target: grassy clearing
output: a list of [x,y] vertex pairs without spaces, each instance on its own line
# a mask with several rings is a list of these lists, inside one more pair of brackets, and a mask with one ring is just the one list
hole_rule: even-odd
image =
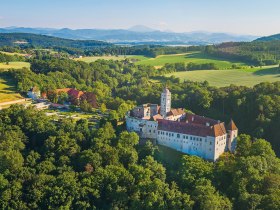
[[9,62],[8,66],[6,63],[0,63],[0,69],[13,69],[11,68],[16,69],[20,69],[24,67],[29,68],[30,68],[30,63],[26,62]]
[[0,81],[0,103],[2,102],[6,102],[21,99],[23,98],[20,94],[16,93],[16,90],[14,82],[9,78],[1,76]]
[[166,55],[162,55],[158,56],[155,58],[150,58],[144,57],[139,61],[135,63],[137,64],[150,65],[159,67],[163,66],[167,63],[176,63],[181,62],[188,63],[192,62],[197,64],[210,63],[215,63],[219,69],[226,69],[231,68],[233,64],[240,65],[238,66],[245,65],[245,64],[241,62],[230,61],[219,58],[206,55],[204,53],[198,52],[189,52],[191,53],[180,54]]
[[201,82],[202,81],[208,81],[210,85],[214,86],[221,87],[227,86],[231,84],[240,85],[251,87],[262,82],[273,82],[280,81],[280,69],[276,67],[265,67],[263,68],[244,69],[232,70],[199,70],[195,71],[177,72],[165,75],[166,77],[174,76],[181,79],[181,81],[188,80]]

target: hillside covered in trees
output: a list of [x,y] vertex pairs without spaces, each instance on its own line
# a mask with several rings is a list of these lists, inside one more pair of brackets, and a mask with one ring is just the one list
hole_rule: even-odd
[[104,122],[98,130],[90,130],[86,120],[80,120],[75,123],[68,119],[56,123],[42,113],[29,108],[14,106],[0,112],[0,209],[175,209],[203,209],[208,210],[223,209],[253,209],[276,210],[280,208],[279,198],[280,194],[280,159],[276,157],[269,143],[261,139],[253,139],[247,135],[240,135],[236,156],[226,154],[215,163],[211,163],[194,156],[183,156],[179,164],[179,169],[171,176],[161,163],[161,159],[157,155],[157,148],[148,141],[144,146],[138,146],[139,138],[135,133],[129,133],[118,128],[114,128],[109,122]]
[[258,38],[258,39],[255,40],[257,41],[279,41],[280,39],[280,34],[276,34],[275,35],[267,36]]
[[109,46],[110,44],[105,42],[92,40],[76,40],[66,39],[49,36],[24,33],[0,33],[0,46],[17,46],[21,45],[25,47],[34,47],[47,48],[56,46],[57,47],[76,48],[80,48],[82,49],[96,47]]
[[218,56],[223,58],[234,59],[247,63],[250,65],[264,66],[265,65],[274,65],[279,64],[280,56],[280,41],[268,41],[264,42],[260,41],[255,41],[251,42],[235,42],[223,43],[219,45],[211,46],[207,46],[204,51],[208,54]]

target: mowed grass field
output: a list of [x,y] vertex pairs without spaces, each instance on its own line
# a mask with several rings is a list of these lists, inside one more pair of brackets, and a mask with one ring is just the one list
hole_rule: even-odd
[[[74,60],[79,61],[89,62],[87,63],[93,62],[100,59],[107,60],[125,60],[126,58],[130,58],[134,57],[132,58],[136,57],[135,58],[138,56],[126,55],[128,56],[121,55],[117,55],[119,56],[92,56],[79,58],[75,58]],[[145,57],[143,56],[142,56],[143,58]]]
[[139,57],[139,61],[135,63],[137,64],[150,65],[157,67],[161,67],[165,65],[167,63],[176,63],[183,62],[187,64],[188,63],[192,62],[198,64],[211,63],[215,63],[219,69],[226,69],[231,68],[233,64],[235,64],[239,66],[246,65],[245,63],[232,61],[210,56],[200,52],[191,52],[189,53],[180,54],[164,55],[160,55],[155,58],[149,58],[142,56],[143,57]]
[[251,87],[262,82],[273,82],[280,81],[280,69],[277,67],[266,67],[262,68],[245,69],[229,70],[201,70],[193,71],[177,72],[165,75],[166,77],[174,76],[180,79],[181,81],[188,80],[200,82],[204,81],[208,81],[211,86],[222,87],[227,86],[232,84],[246,86]]
[[6,102],[21,99],[23,98],[20,94],[15,92],[16,90],[16,88],[14,82],[9,78],[1,76],[0,79],[0,103],[2,102]]
[[0,69],[13,69],[11,68],[16,69],[20,69],[24,67],[29,68],[30,68],[30,63],[26,62],[9,62],[8,66],[6,63],[0,63]]

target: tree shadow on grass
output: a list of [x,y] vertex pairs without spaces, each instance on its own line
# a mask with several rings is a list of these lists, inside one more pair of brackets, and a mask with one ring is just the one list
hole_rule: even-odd
[[261,76],[270,75],[274,75],[280,77],[280,68],[278,67],[273,67],[275,68],[262,69],[254,72],[253,74],[256,75]]

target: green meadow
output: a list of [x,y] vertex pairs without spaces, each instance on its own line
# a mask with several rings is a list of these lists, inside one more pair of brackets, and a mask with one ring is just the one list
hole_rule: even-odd
[[14,82],[9,78],[1,76],[0,81],[0,102],[4,102],[11,101],[15,100],[22,99],[22,96],[18,93],[15,92],[16,90]]
[[143,57],[139,57],[139,61],[135,64],[151,65],[156,67],[160,67],[165,65],[167,63],[174,63],[183,62],[187,64],[188,63],[192,62],[198,64],[211,63],[215,63],[218,68],[222,69],[226,69],[231,68],[233,64],[240,66],[247,65],[241,62],[231,61],[215,57],[210,56],[200,52],[189,52],[191,53],[180,54],[164,55],[160,55],[155,58],[149,58],[142,56]]
[[222,87],[227,86],[232,84],[237,85],[241,85],[251,87],[262,82],[273,82],[280,81],[280,69],[277,67],[265,67],[261,68],[245,69],[223,70],[199,70],[195,71],[175,72],[164,76],[169,77],[173,76],[180,79],[180,81],[188,80],[200,82],[203,81],[208,81],[210,85],[218,87]]
[[9,62],[8,65],[5,63],[0,63],[0,69],[13,69],[11,68],[16,69],[20,69],[24,67],[29,68],[30,68],[30,63],[26,62]]

